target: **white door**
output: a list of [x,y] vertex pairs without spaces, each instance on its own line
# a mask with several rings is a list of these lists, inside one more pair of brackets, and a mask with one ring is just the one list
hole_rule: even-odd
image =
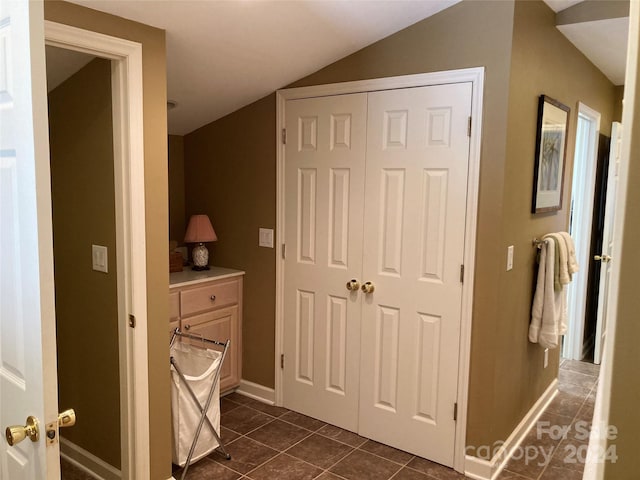
[[39,420],[39,441],[33,442],[28,438],[11,448],[5,440],[0,441],[0,476],[3,480],[60,479],[58,443],[46,446],[46,423],[57,420],[57,391],[52,243],[44,40],[44,15],[42,2],[2,1],[0,5],[0,396],[0,425],[3,430],[9,425],[24,425],[29,415]]
[[458,362],[462,294],[461,269],[464,248],[467,178],[469,152],[468,119],[471,113],[471,83],[464,83],[369,93],[365,201],[363,282],[373,282],[375,290],[364,298],[361,353],[359,434],[450,466],[453,462],[455,433],[454,406],[457,396]]
[[606,316],[609,293],[609,283],[611,275],[611,262],[613,255],[615,208],[616,210],[616,195],[621,154],[622,134],[622,125],[615,121],[612,125],[612,132],[607,183],[602,251],[599,256],[602,262],[600,274],[600,279],[596,325],[596,333],[594,353],[594,364],[600,364],[606,335]]
[[[459,338],[462,292],[460,272],[463,259],[469,150],[468,119],[470,115],[472,84],[467,83],[288,101],[286,105],[285,190],[285,240],[286,244],[284,310],[284,400],[285,406],[374,439],[452,466],[455,434],[454,407],[457,395]],[[373,292],[348,291],[345,285],[350,279],[373,284]]]
[[353,431],[357,431],[357,418],[360,342],[360,293],[347,290],[346,283],[353,278],[358,279],[362,269],[362,236],[366,127],[366,94],[349,95],[288,101],[286,105],[287,142],[285,148],[285,203],[286,241],[284,304],[284,398],[286,407]]

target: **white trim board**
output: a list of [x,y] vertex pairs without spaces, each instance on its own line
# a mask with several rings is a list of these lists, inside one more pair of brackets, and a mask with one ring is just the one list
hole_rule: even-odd
[[97,480],[118,480],[122,479],[120,470],[119,470],[81,447],[63,437],[60,437],[60,456],[72,464]]
[[[285,104],[287,100],[374,91],[468,82],[472,83],[472,128],[470,142],[465,234],[465,249],[464,253],[465,279],[462,289],[462,302],[458,386],[458,419],[456,423],[456,436],[454,450],[454,469],[460,472],[465,472],[465,449],[470,361],[473,292],[475,272],[476,226],[477,222],[483,102],[484,66],[450,71],[419,74],[280,90],[276,94],[277,195],[276,242],[279,247],[284,243],[284,203],[284,146],[281,140],[281,133],[285,123]],[[279,255],[276,264],[276,302],[275,377],[275,405],[283,405],[283,375],[280,365],[280,356],[284,351],[284,319],[283,315],[284,301],[284,261]]]
[[[118,272],[118,315],[120,375],[121,445],[122,478],[128,480],[148,478],[150,469],[147,317],[146,250],[145,211],[142,52],[142,44],[50,21],[45,21],[45,43],[49,45],[90,54],[111,60],[116,221]],[[129,315],[135,315],[136,329],[128,328]]]
[[235,392],[266,404],[275,405],[275,390],[272,388],[266,387],[262,385],[242,379],[238,387]]
[[[581,361],[583,352],[584,319],[586,307],[587,285],[589,267],[593,260],[589,257],[597,164],[597,156],[601,114],[579,101],[576,128],[576,140],[573,167],[571,204],[573,204],[573,219],[570,231],[575,243],[577,260],[581,267],[580,272],[568,287],[568,331],[565,337],[566,341],[563,351],[564,357]],[[581,125],[585,127],[585,137],[583,142],[579,143],[581,139],[580,130]]]
[[[520,422],[502,445],[498,449],[490,460],[483,459],[470,455],[466,455],[465,470],[465,476],[478,480],[492,480],[496,479],[521,443],[531,428],[535,425],[539,418],[558,393],[557,384],[557,378],[553,381]],[[496,445],[495,443],[489,446],[492,450]]]

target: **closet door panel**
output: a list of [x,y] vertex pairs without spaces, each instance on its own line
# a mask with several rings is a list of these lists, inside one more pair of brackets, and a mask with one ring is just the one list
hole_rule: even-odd
[[447,465],[452,465],[455,428],[453,411],[456,398],[462,286],[459,272],[463,259],[469,141],[467,130],[471,101],[471,84],[456,84],[369,93],[368,98],[368,113],[362,282],[370,281],[376,286],[374,291],[363,296],[363,308],[361,356],[361,390],[359,412],[359,434]]
[[366,94],[349,95],[286,101],[287,143],[285,147],[285,241],[286,245],[284,301],[284,399],[286,407],[353,431],[357,430],[359,383],[361,293],[347,290],[346,283],[353,278],[359,279],[361,275],[366,123]]

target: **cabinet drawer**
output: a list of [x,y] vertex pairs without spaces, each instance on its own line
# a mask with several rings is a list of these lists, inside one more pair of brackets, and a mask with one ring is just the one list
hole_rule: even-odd
[[174,321],[179,319],[180,315],[179,293],[171,293],[169,296],[169,313],[170,313],[169,317],[170,321]]
[[238,286],[239,284],[237,280],[229,281],[183,291],[180,294],[180,311],[182,317],[209,310],[234,304],[238,302]]

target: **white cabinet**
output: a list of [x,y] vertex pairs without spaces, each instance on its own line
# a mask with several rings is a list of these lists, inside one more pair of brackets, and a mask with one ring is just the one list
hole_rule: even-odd
[[[169,334],[178,326],[182,331],[218,341],[231,341],[227,356],[223,365],[220,380],[220,389],[222,393],[238,386],[241,378],[242,338],[242,300],[244,272],[212,266],[211,270],[202,272],[188,271],[171,273],[170,280]],[[198,344],[198,340],[192,340],[194,345]]]

